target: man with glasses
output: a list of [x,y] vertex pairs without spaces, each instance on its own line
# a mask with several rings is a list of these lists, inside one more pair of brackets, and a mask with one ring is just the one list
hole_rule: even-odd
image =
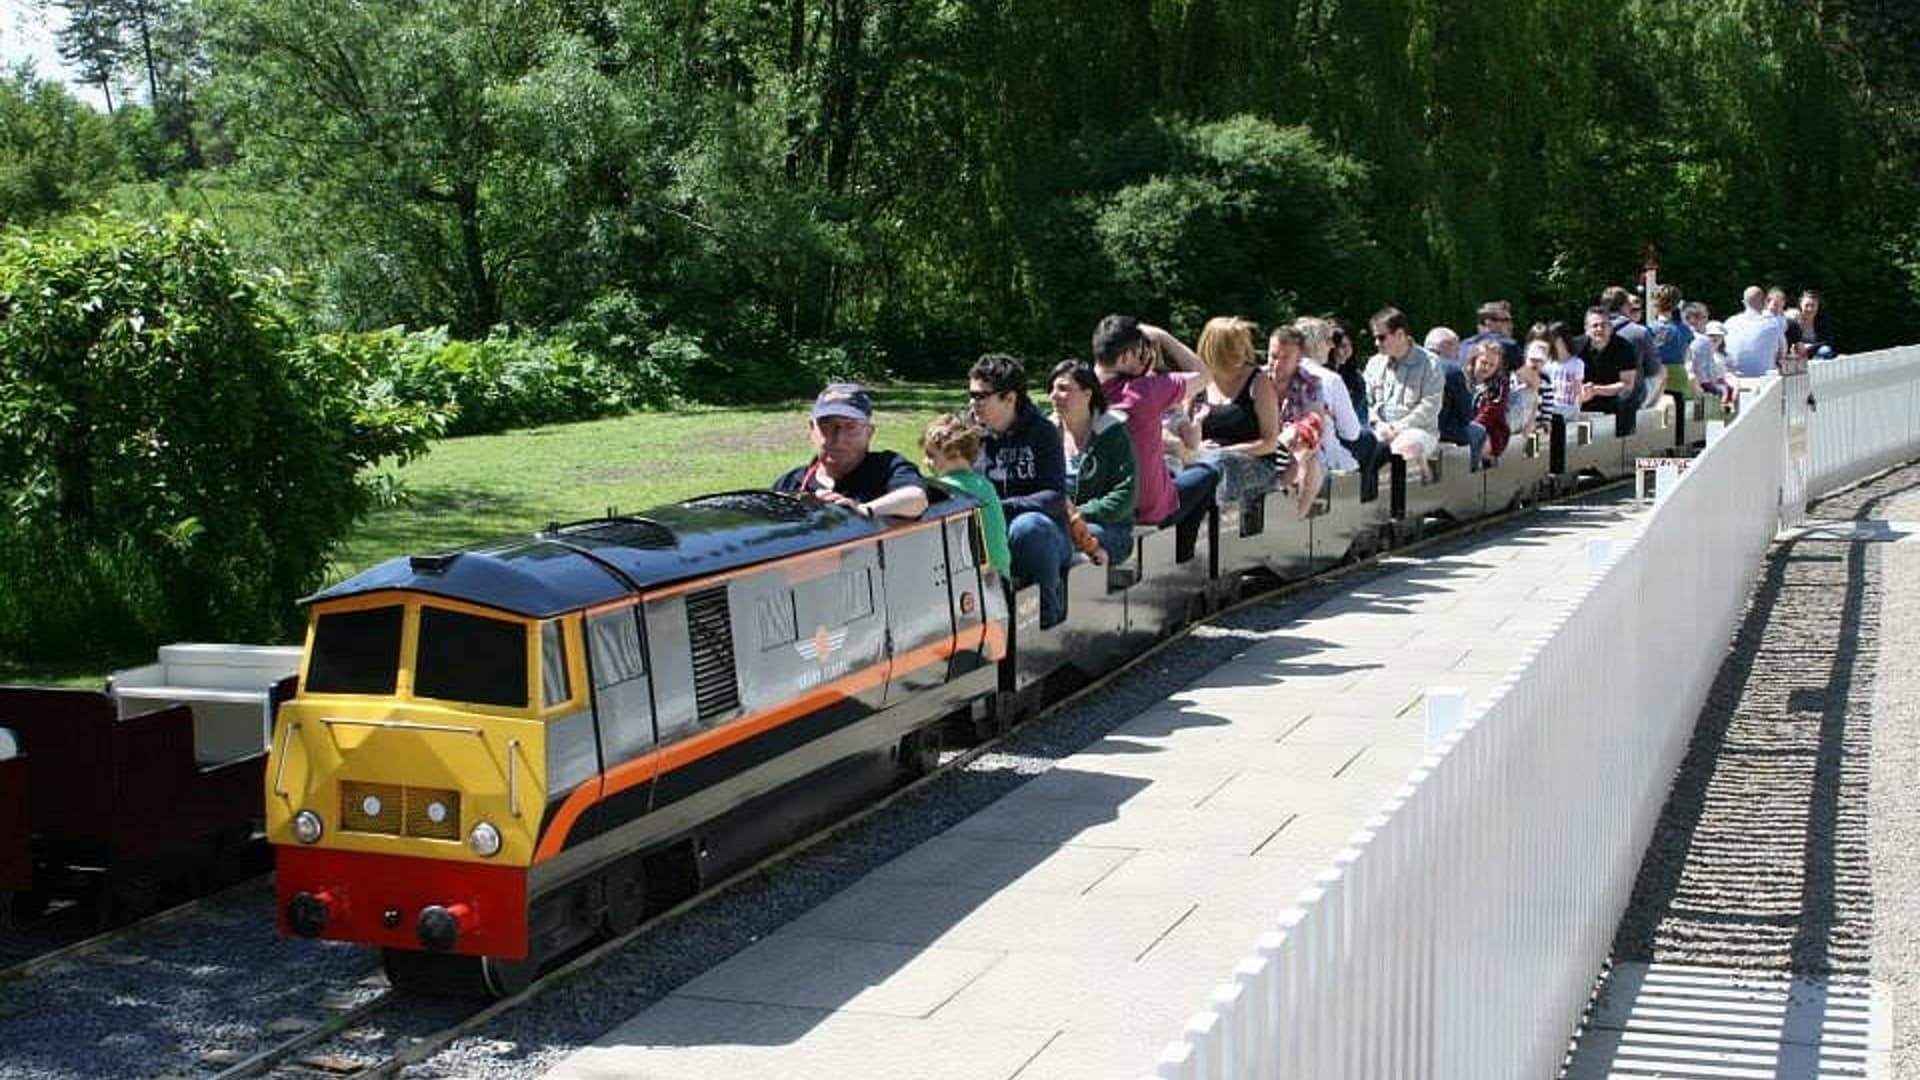
[[1500,342],[1505,369],[1509,374],[1521,368],[1524,359],[1521,348],[1513,336],[1514,319],[1509,302],[1502,300],[1490,300],[1481,304],[1477,310],[1478,331],[1464,340],[1460,347],[1460,356],[1472,356],[1475,348],[1481,341],[1490,339]]
[[968,373],[972,416],[985,430],[982,471],[1000,496],[1007,524],[1013,575],[1017,584],[1032,583],[1039,589],[1041,628],[1059,623],[1065,616],[1063,576],[1073,557],[1067,519],[1065,458],[1059,430],[1043,416],[1026,394],[1024,365],[1007,354],[988,353],[979,358]]
[[1439,439],[1438,425],[1446,379],[1439,360],[1412,339],[1406,314],[1389,306],[1376,313],[1369,322],[1378,351],[1368,362],[1365,373],[1371,425],[1380,442],[1409,463],[1408,475],[1424,482],[1429,478],[1427,462],[1437,450]]
[[872,400],[867,388],[855,383],[837,383],[828,386],[816,397],[809,423],[809,435],[814,451],[813,460],[784,474],[773,486],[776,491],[811,494],[824,501],[842,505],[867,518],[917,518],[929,505],[923,476],[911,462],[891,451],[870,451]]

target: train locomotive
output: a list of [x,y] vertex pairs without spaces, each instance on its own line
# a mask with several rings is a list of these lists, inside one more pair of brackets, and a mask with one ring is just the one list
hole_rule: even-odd
[[512,992],[541,962],[596,934],[616,932],[800,829],[825,799],[808,796],[814,778],[863,763],[910,768],[929,764],[933,723],[996,692],[1008,645],[1004,586],[985,560],[972,503],[955,497],[914,522],[889,529],[819,500],[764,492],[711,495],[647,514],[553,526],[526,540],[386,563],[314,597],[300,694],[281,708],[267,781],[268,837],[277,847],[278,902],[285,931],[380,946],[395,985],[434,991]]
[[1466,520],[1574,486],[1582,474],[1620,477],[1641,456],[1684,450],[1714,406],[1693,400],[1643,411],[1637,433],[1625,439],[1578,421],[1515,442],[1497,468],[1469,471],[1463,448],[1444,447],[1430,483],[1410,486],[1398,466],[1381,497],[1361,499],[1357,475],[1331,476],[1313,515],[1298,520],[1277,492],[1214,511],[1193,556],[1177,559],[1172,530],[1140,529],[1130,559],[1068,572],[1066,621],[1041,630],[1035,590],[1011,588],[987,563],[976,504],[959,495],[936,501],[920,519],[887,527],[812,497],[757,491],[706,496],[643,514],[552,525],[531,537],[390,561],[313,596],[298,695],[280,707],[266,777],[267,838],[276,846],[278,916],[282,932],[379,946],[392,982],[403,991],[513,993],[551,960],[595,936],[613,935],[811,826],[846,792],[933,765],[946,721],[1003,727],[1067,679],[1084,682],[1231,595],[1249,570],[1291,578],[1411,534],[1433,517]]

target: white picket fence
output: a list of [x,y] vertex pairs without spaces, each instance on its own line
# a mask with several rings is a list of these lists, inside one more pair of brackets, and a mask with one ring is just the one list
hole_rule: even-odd
[[[1256,946],[1163,1055],[1153,1074],[1160,1080],[1551,1077],[1556,1072],[1602,964],[1669,786],[1763,555],[1784,518],[1783,490],[1826,492],[1920,453],[1920,347],[1817,363],[1810,375],[1776,381],[1744,401],[1740,416],[1659,498],[1642,531],[1595,573],[1578,599],[1533,646],[1478,711],[1455,728]],[[1815,401],[1802,458],[1805,481],[1789,477],[1788,431],[1811,386]]]
[[1809,428],[1809,489],[1816,493],[1830,491],[1910,458],[1920,437],[1920,346],[1911,346],[1814,363],[1810,369],[1811,393],[1816,403]]

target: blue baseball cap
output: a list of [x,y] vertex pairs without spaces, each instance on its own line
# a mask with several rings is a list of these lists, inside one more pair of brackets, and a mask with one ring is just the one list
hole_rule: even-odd
[[872,410],[871,395],[866,388],[856,383],[835,383],[829,385],[818,394],[812,410],[812,417],[815,421],[828,417],[841,417],[867,422],[871,422]]

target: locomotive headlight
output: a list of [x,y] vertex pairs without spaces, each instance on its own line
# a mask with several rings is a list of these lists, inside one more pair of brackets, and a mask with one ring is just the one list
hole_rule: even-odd
[[474,826],[469,835],[469,846],[474,853],[484,858],[494,856],[501,850],[503,842],[500,832],[490,823],[483,821]]
[[320,816],[312,810],[301,810],[292,818],[292,830],[295,838],[298,842],[309,845],[317,842],[324,834],[324,825]]

